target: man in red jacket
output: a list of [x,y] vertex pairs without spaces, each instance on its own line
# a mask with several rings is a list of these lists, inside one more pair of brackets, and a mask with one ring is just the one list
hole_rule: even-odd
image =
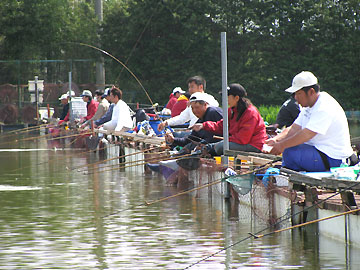
[[82,100],[87,103],[87,115],[81,119],[80,123],[84,122],[91,119],[94,115],[96,113],[98,106],[99,103],[97,102],[93,99],[92,94],[90,90],[84,90],[80,96],[84,99]]
[[175,87],[170,95],[169,100],[166,106],[166,108],[172,111],[174,105],[177,101],[180,96],[186,92],[182,90],[181,87],[176,87],[176,89]]

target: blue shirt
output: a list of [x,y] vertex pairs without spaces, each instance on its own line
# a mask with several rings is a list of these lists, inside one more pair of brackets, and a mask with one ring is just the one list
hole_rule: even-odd
[[99,126],[111,120],[112,116],[113,109],[115,105],[114,103],[111,103],[108,110],[107,111],[104,116],[103,116],[99,119],[94,122],[95,125],[98,126]]

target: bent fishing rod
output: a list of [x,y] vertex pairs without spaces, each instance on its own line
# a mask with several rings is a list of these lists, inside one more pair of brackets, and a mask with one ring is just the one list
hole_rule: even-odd
[[[238,244],[252,238],[260,238],[266,236],[271,235],[278,232],[284,231],[286,230],[278,230],[271,232],[267,234],[260,234],[263,232],[279,225],[285,221],[287,221],[292,218],[304,212],[306,212],[315,207],[319,207],[319,205],[332,198],[346,191],[350,190],[356,186],[360,184],[360,182],[356,182],[348,187],[341,190],[326,198],[319,201],[312,205],[307,207],[302,210],[295,213],[289,216],[286,213],[284,216],[280,217],[278,222],[267,227],[254,233],[248,233],[248,236],[230,245],[223,248],[218,251],[211,254],[184,268],[182,270],[188,269],[205,261],[228,249],[233,247]],[[343,215],[352,213],[357,211],[351,210],[350,211],[343,213]],[[296,226],[291,226],[288,230],[302,226]],[[331,217],[334,218],[340,216],[340,213]],[[306,226],[313,223],[307,222]],[[359,208],[354,210],[360,210]],[[322,221],[321,219],[317,221]]]
[[102,49],[92,45],[80,42],[72,42],[72,43],[91,48],[96,50],[108,56],[123,66],[134,78],[140,86],[146,95],[151,104],[155,111],[156,111],[156,109],[152,100],[150,96],[140,81],[137,77],[124,63],[114,56],[108,52]]

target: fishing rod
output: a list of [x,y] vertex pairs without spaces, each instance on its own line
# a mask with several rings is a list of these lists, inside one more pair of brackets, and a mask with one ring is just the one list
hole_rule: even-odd
[[[129,165],[127,164],[137,163],[142,161],[146,161],[146,163],[149,163],[151,161],[160,161],[162,160],[158,158],[160,157],[154,157],[152,158],[147,158],[139,160],[133,161],[123,162],[119,164],[112,164],[100,167],[101,168],[93,168],[92,171],[93,172],[101,169],[113,167],[121,165]],[[167,150],[163,151],[154,153],[150,153],[150,154],[154,154],[158,155],[163,154],[169,152]],[[122,156],[118,157],[116,158],[122,158]],[[130,154],[130,155],[134,155],[134,153]],[[124,155],[123,157],[127,156],[129,155]],[[139,154],[141,153],[143,152],[139,152]],[[145,152],[144,154],[146,154]]]
[[309,225],[310,224],[319,223],[319,222],[331,219],[342,216],[354,213],[360,211],[360,208],[356,208],[358,209],[355,209],[344,212],[330,216],[314,220],[299,224],[285,228],[273,231],[265,234],[261,234],[257,235],[250,233],[249,234],[256,239],[261,238],[285,231],[294,229]]
[[32,131],[38,129],[39,129],[44,126],[48,125],[48,123],[44,124],[43,124],[35,126],[28,127],[20,129],[14,130],[7,132],[3,133],[0,137],[4,137],[8,136],[12,134],[19,134],[30,131],[30,130]]
[[143,206],[147,206],[170,199],[195,191],[218,184],[227,179],[241,176],[251,174],[260,170],[261,170],[265,169],[269,167],[274,163],[278,161],[279,160],[275,160],[267,163],[263,165],[256,169],[250,170],[246,172],[240,174],[227,176],[224,177],[216,180],[212,182],[202,185],[198,187],[189,189],[175,194],[151,201],[150,202],[146,201],[145,202],[126,209],[123,209],[109,214],[102,217],[108,217],[129,210],[137,208],[135,207]]
[[153,150],[160,148],[162,148],[161,146],[157,146],[157,147],[150,148],[140,151],[124,155],[103,160],[93,163],[86,164],[81,166],[70,169],[68,170],[74,170],[83,168],[89,166],[91,166],[103,163],[109,161],[125,157],[133,155],[139,154]]
[[211,254],[184,268],[182,269],[188,269],[210,258],[215,256],[220,253],[236,245],[254,237],[255,236],[260,234],[265,231],[277,226],[281,224],[282,222],[287,221],[292,218],[315,207],[317,207],[324,202],[346,191],[350,190],[354,187],[360,184],[360,182],[356,182],[348,187],[341,190],[326,198],[321,200],[314,204],[305,208],[302,210],[295,213],[290,216],[286,214],[279,218],[279,221],[255,233],[251,233],[246,237],[228,246],[223,248],[218,251]]
[[93,133],[90,131],[91,132],[87,132],[79,134],[66,135],[66,136],[55,137],[50,139],[48,139],[48,141],[61,139],[74,137],[76,136],[80,136],[89,135]]
[[[48,137],[52,135],[53,134],[49,133],[47,134],[38,136],[26,138],[20,139],[16,139],[12,142],[20,142],[24,141],[35,140]],[[7,144],[9,144],[9,142],[2,142],[4,143],[0,143],[0,145]]]
[[[21,167],[11,171],[9,172],[17,172],[17,171],[32,167],[41,165],[64,159],[68,158],[69,157],[73,157],[74,155],[74,153],[70,154],[54,158],[47,161],[38,163],[34,165],[32,165]],[[93,150],[87,150],[79,153],[75,153],[75,155],[83,155],[95,151]],[[111,147],[111,145],[107,145],[107,146],[97,149],[99,150],[103,150],[107,148]],[[67,166],[66,168],[68,169]],[[54,151],[56,151],[55,149]]]
[[[90,172],[86,174],[89,175],[96,173],[100,173],[105,172],[112,171],[120,169],[129,168],[144,165],[145,165],[149,162],[144,162],[142,163],[130,165],[120,166],[116,168],[104,170],[99,170],[95,172]],[[163,161],[172,160],[175,158],[173,157],[170,157],[156,161]],[[181,158],[193,156],[193,154],[187,154],[182,156],[181,157]],[[133,162],[136,163],[136,161]]]
[[79,45],[88,47],[96,50],[110,57],[114,60],[120,64],[133,76],[140,86],[145,93],[147,97],[156,112],[156,109],[152,100],[150,96],[140,81],[137,77],[124,63],[114,56],[106,51],[95,46],[88,44],[80,42],[72,42]]
[[116,157],[110,158],[103,160],[98,161],[93,163],[89,163],[81,166],[70,169],[68,170],[74,170],[83,168],[89,166],[91,166],[103,163],[109,161],[117,159],[134,155],[139,154],[141,154],[150,151],[160,148],[162,148],[161,146],[157,146],[155,147],[149,148],[147,149],[132,153]]

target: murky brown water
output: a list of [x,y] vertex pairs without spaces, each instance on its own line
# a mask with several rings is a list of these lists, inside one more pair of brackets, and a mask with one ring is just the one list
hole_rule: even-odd
[[[65,169],[99,161],[98,155],[80,150],[56,150],[49,148],[45,140],[26,142],[11,142],[14,138],[0,137],[0,166],[1,170],[0,183],[0,269],[183,269],[190,266],[191,269],[360,269],[360,250],[317,235],[316,228],[312,227],[262,238],[242,240],[248,237],[248,233],[258,231],[267,226],[255,219],[247,207],[235,208],[214,193],[210,197],[205,190],[198,196],[188,194],[148,206],[137,206],[143,203],[180,192],[175,188],[164,186],[165,181],[157,174],[144,174],[142,166],[127,169],[121,172],[117,170],[86,175],[82,171]],[[218,254],[192,266],[191,265],[208,256],[218,252]]]

